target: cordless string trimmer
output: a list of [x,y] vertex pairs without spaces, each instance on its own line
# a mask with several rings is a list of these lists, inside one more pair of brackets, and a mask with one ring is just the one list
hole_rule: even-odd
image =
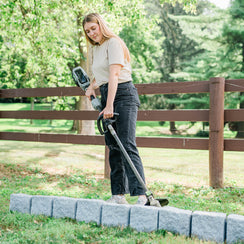
[[[152,192],[148,190],[142,178],[138,172],[132,161],[129,156],[120,140],[115,131],[112,125],[117,119],[119,115],[118,113],[114,113],[114,114],[113,118],[109,119],[104,119],[102,114],[99,116],[97,120],[97,124],[100,134],[102,135],[108,132],[109,131],[116,141],[121,151],[126,159],[128,163],[135,175],[137,179],[145,191],[146,199],[147,197],[147,203],[144,205],[159,207],[164,206],[168,204],[168,200],[166,199],[154,199]],[[85,72],[81,67],[77,67],[72,70],[72,75],[75,82],[77,86],[81,88],[84,91],[86,91],[90,84],[90,80],[88,76]],[[102,109],[101,103],[99,99],[94,97],[95,96],[91,96],[91,100],[92,104],[93,107],[101,113]],[[101,127],[101,123],[102,121],[102,125]]]

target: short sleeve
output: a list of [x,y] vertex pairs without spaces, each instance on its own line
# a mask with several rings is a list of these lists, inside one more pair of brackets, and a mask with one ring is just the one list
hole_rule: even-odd
[[121,64],[122,66],[126,65],[124,63],[124,54],[122,46],[120,42],[117,38],[112,38],[109,40],[108,49],[108,61],[109,65],[114,64]]

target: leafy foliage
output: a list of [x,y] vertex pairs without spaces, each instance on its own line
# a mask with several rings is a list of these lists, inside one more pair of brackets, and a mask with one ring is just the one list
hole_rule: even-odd
[[1,5],[1,37],[0,42],[1,60],[1,88],[45,87],[62,86],[68,86],[72,84],[70,72],[71,67],[79,64],[82,65],[86,55],[86,47],[84,37],[82,31],[81,20],[86,13],[93,11],[100,12],[105,18],[109,20],[110,25],[117,31],[124,25],[129,25],[144,15],[141,0],[133,1],[112,1],[104,0],[103,2],[99,1],[63,1],[53,0],[49,1],[39,0],[34,1],[28,0],[24,1],[9,1]]

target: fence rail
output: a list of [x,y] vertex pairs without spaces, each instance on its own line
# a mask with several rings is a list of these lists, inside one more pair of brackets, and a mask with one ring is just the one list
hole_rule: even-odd
[[[136,84],[136,86],[140,95],[159,94],[171,94],[184,93],[188,94],[193,93],[209,93],[209,81],[194,81],[192,82],[163,83],[141,84]],[[76,87],[57,87],[53,88],[33,88],[11,89],[0,89],[0,98],[5,98],[26,97],[36,97],[59,96],[77,96],[84,95],[84,93],[80,88]],[[225,80],[225,92],[244,92],[244,79],[240,79],[234,80]],[[97,91],[98,96],[100,91]]]
[[[209,139],[203,138],[177,138],[137,137],[137,146],[142,147],[168,148],[181,149],[186,149],[209,150],[209,164],[210,186],[215,187],[223,187],[223,151],[244,151],[244,139],[223,139],[224,122],[239,121],[244,121],[244,109],[230,109],[224,110],[224,92],[244,92],[244,79],[234,80],[225,80],[224,78],[216,77],[206,81],[182,82],[171,83],[136,84],[139,95],[159,94],[198,93],[209,93],[210,101],[210,105],[209,109],[197,110],[139,110],[138,115],[138,121],[188,121],[197,122],[195,121],[209,122],[210,126]],[[24,133],[14,132],[0,132],[0,140],[9,140],[63,143],[101,145],[105,145],[103,136],[93,136],[65,134]],[[98,111],[86,111],[0,111],[0,119],[6,118],[25,119],[41,119],[52,120],[56,119],[71,120],[96,120],[98,116]],[[78,87],[61,87],[57,88],[35,88],[13,89],[0,89],[0,98],[33,97],[72,96],[84,96],[84,92]],[[107,149],[106,147],[105,160],[105,176],[108,177],[108,164]],[[97,95],[100,95],[98,90]]]
[[[0,111],[0,118],[30,119],[53,120],[96,120],[98,116],[98,111]],[[200,121],[205,122],[209,121],[209,110],[205,109],[206,110],[170,110],[172,111],[166,110],[140,110],[138,113],[138,120],[141,121],[190,121],[195,122]],[[229,109],[224,112],[224,122],[239,121],[243,121],[244,115],[244,109]]]

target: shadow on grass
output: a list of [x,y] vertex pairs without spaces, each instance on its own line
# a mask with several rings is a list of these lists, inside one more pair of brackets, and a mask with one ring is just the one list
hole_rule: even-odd
[[177,171],[173,168],[163,168],[148,166],[144,166],[144,168],[155,171],[162,172],[173,173],[175,175],[192,176],[192,173],[186,174],[188,173],[179,172],[175,172]]

